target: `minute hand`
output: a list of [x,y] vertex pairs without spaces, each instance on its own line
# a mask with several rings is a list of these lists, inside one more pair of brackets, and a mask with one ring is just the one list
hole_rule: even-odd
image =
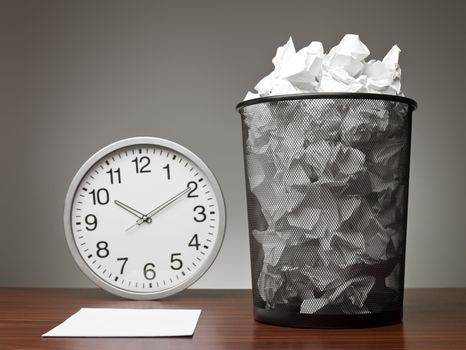
[[[176,201],[182,197],[190,191],[192,190],[189,186],[182,191],[169,199],[154,209],[146,215],[149,219],[155,215]],[[142,218],[137,221],[137,224],[141,224],[145,221]]]

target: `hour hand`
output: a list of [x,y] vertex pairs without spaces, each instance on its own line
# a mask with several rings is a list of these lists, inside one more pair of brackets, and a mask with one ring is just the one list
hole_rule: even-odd
[[115,200],[114,203],[140,219],[144,221],[148,221],[146,220],[151,218],[148,218],[143,214],[135,209],[117,200]]

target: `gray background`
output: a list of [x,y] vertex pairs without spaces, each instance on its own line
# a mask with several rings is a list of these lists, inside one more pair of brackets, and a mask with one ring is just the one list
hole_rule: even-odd
[[282,45],[291,33],[299,49],[313,40],[322,40],[327,50],[338,43],[344,33],[358,33],[376,58],[382,58],[395,42],[403,49],[401,59],[404,93],[420,102],[414,120],[408,234],[406,283],[408,287],[466,286],[465,178],[466,168],[465,63],[466,1],[335,1],[225,2],[212,1],[125,1],[0,1],[0,182],[1,186],[0,229],[0,286],[78,287],[91,285],[78,269],[68,251],[62,228],[63,202],[68,185],[80,165],[98,149],[116,140],[134,136],[157,136],[180,142],[203,158],[217,176],[224,191],[228,214],[228,226],[223,248],[213,267],[195,286],[214,288],[244,288],[250,286],[249,262],[240,122],[234,107],[257,81],[272,69],[271,61],[277,46]]

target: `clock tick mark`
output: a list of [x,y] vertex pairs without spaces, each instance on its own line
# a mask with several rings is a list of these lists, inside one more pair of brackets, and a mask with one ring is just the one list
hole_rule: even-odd
[[207,242],[213,242],[209,239],[206,239]]
[[83,204],[83,202],[79,201],[76,203]]
[[94,264],[95,264],[96,260],[95,260],[91,263]]
[[90,258],[94,255],[91,254],[87,256],[89,257],[87,258]]
[[212,200],[214,198],[211,197],[206,200]]
[[191,272],[190,266],[189,268],[187,265],[187,270]]
[[211,191],[206,191],[205,194],[209,194],[210,192]]
[[81,232],[82,230],[83,229],[78,229],[77,232]]
[[186,275],[184,271],[181,272],[181,273],[184,277]]
[[101,265],[100,265],[96,268],[99,269],[101,268]]
[[199,261],[200,261],[202,260],[198,257],[195,258]]
[[201,251],[199,252],[203,255],[205,255],[205,252]]
[[92,175],[89,175],[94,181],[95,179],[96,178]]
[[209,228],[215,228],[215,226],[211,225],[209,225]]
[[90,250],[88,248],[84,250],[84,252],[88,252]]
[[107,160],[104,162],[108,165],[110,165],[109,161]]
[[213,233],[211,232],[207,233],[210,235],[213,235]]
[[81,239],[85,236],[79,236],[78,239]]
[[112,273],[110,273],[109,276],[110,279],[112,277]]
[[200,182],[204,181],[203,180],[203,178],[201,178],[197,181]]
[[193,262],[192,261],[192,265],[196,267],[198,266]]
[[115,282],[117,282],[119,278],[117,275],[114,279]]
[[142,154],[142,149],[140,147],[138,151],[139,151],[139,154]]
[[211,211],[210,214],[213,215],[216,213],[213,211]]
[[100,164],[99,167],[104,170],[104,166],[103,168],[102,164]]
[[102,273],[105,274],[107,271],[105,268]]
[[172,160],[175,160],[176,159],[176,155],[177,154],[173,155]]
[[152,283],[149,283],[149,288],[152,288]]
[[100,174],[98,170],[96,168],[94,171],[95,173]]
[[[92,184],[88,181],[86,181],[86,184],[90,185]],[[87,188],[84,190],[87,191]]]
[[206,249],[210,248],[206,245],[202,246]]
[[87,191],[88,191],[88,189],[84,187],[83,186],[82,190]]

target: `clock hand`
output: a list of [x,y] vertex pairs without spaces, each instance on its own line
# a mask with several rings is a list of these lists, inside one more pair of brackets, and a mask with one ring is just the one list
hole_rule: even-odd
[[117,200],[115,200],[114,203],[127,211],[132,214],[136,216],[140,219],[149,223],[153,220],[149,218],[145,215],[131,207]]
[[138,219],[135,224],[134,224],[125,231],[130,231],[133,227],[140,225],[144,222],[151,219],[154,215],[158,213],[176,201],[182,197],[186,194],[192,190],[189,186],[183,190],[160,205],[158,206],[146,215],[146,219],[142,218]]
[[[179,199],[192,190],[189,186],[183,190],[163,203],[147,214],[148,219],[153,217],[153,216]],[[138,222],[141,220],[139,218]]]

